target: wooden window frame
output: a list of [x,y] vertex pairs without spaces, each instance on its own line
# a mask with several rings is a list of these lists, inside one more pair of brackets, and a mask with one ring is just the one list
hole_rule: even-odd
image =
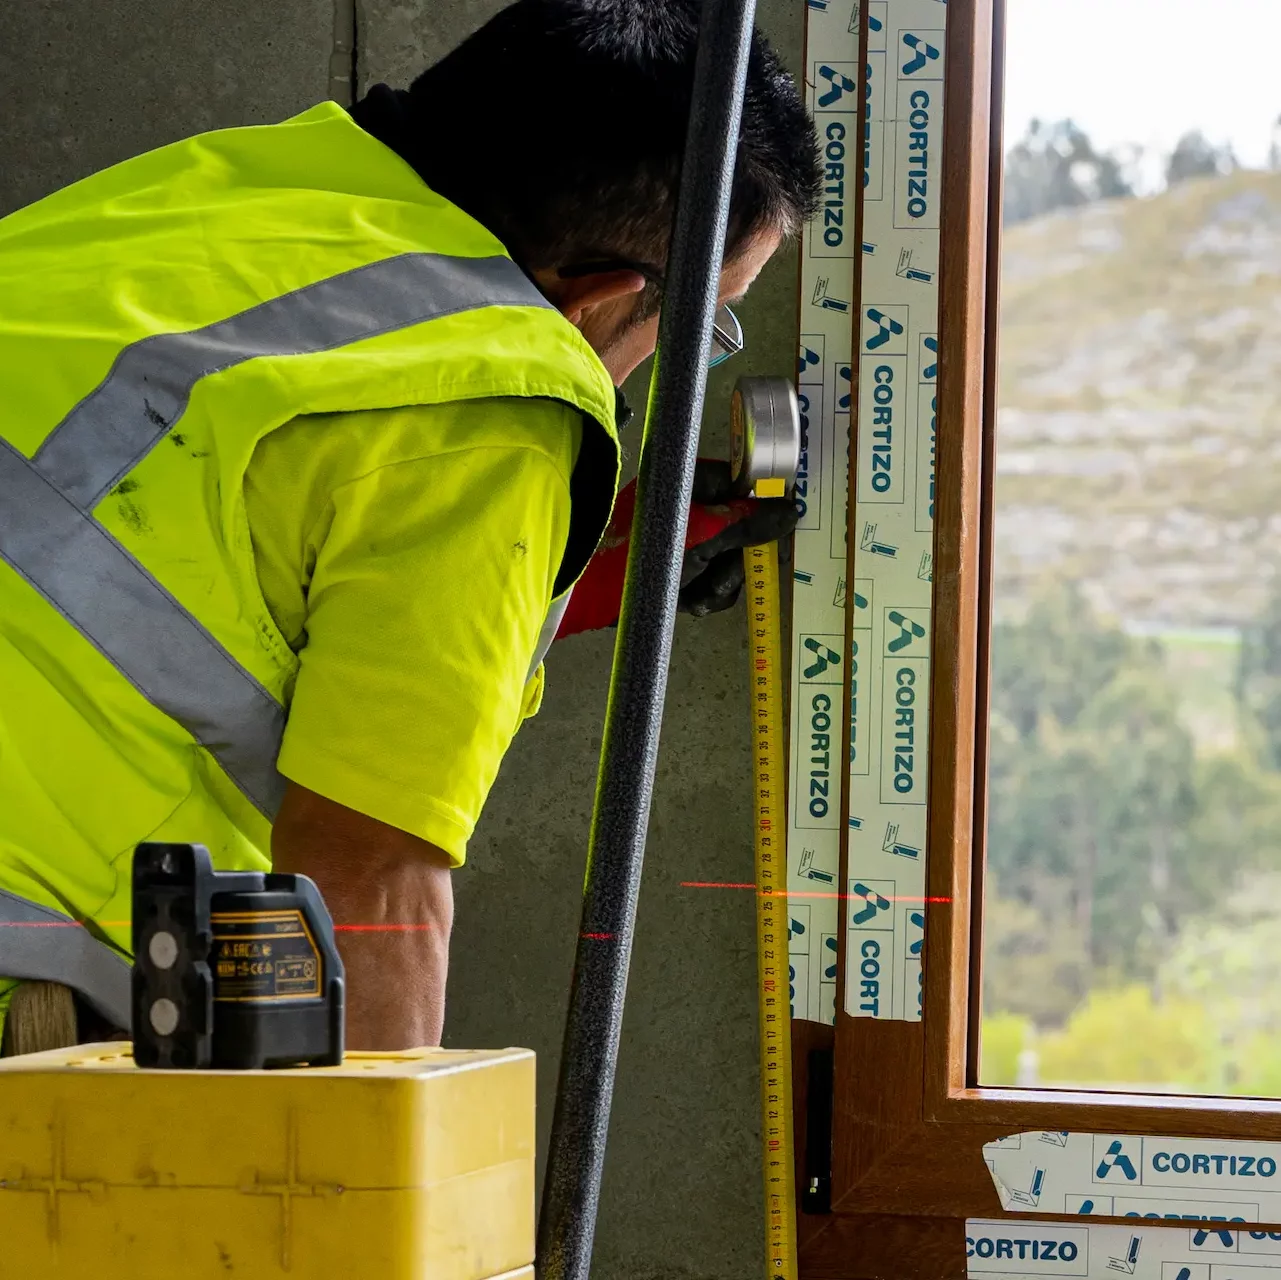
[[[793,1025],[799,1187],[805,1184],[806,1063],[811,1049],[835,1044],[831,1214],[798,1216],[801,1274],[806,1279],[940,1280],[965,1276],[964,1220],[970,1217],[1027,1218],[1002,1212],[982,1151],[983,1143],[1017,1132],[1055,1130],[1281,1141],[1281,1100],[984,1087],[978,1084],[978,1018],[970,1003],[979,996],[986,773],[987,649],[990,632],[992,514],[991,485],[995,442],[996,330],[999,278],[1003,30],[1004,0],[948,0],[940,300],[929,797],[923,1023],[852,1019],[838,1006],[835,1029],[803,1023]],[[845,991],[845,928],[841,928],[837,1004]],[[841,884],[848,883],[847,851],[842,851]],[[1127,1222],[1095,1215],[1089,1221]]]

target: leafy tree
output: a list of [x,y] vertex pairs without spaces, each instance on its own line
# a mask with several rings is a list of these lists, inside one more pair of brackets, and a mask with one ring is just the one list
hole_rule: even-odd
[[1194,178],[1221,176],[1231,173],[1239,167],[1234,153],[1230,145],[1216,146],[1210,142],[1200,130],[1193,130],[1184,134],[1179,140],[1167,161],[1165,174],[1167,186],[1171,187]]
[[1234,890],[1207,897],[1200,912],[1188,918],[1178,945],[1161,970],[1161,988],[1177,999],[1194,1002],[1203,1012],[1219,1064],[1216,1085],[1228,1092],[1272,1091],[1281,1081],[1281,988],[1270,960],[1281,952],[1281,876],[1274,872],[1241,877]]
[[[1058,977],[1060,1012],[1064,1016],[1103,969],[1133,977],[1152,974],[1174,930],[1179,902],[1195,891],[1196,860],[1186,835],[1196,807],[1194,743],[1182,723],[1159,648],[1096,618],[1076,587],[1055,584],[1035,598],[1024,622],[994,627],[989,782],[988,864],[1003,892],[1040,915],[1038,927],[1023,931]],[[994,976],[1007,990],[988,989],[991,1006],[1024,1012],[1043,1020],[1050,1011],[1050,992],[1041,992],[1038,1007],[1009,986],[1013,978]],[[1008,930],[1004,943],[1015,954],[1029,950]]]
[[1077,207],[1100,200],[1132,195],[1134,189],[1125,176],[1119,156],[1097,150],[1085,132],[1071,120],[1046,123],[1033,119],[1025,136],[1010,149],[1005,160],[1004,193],[1004,221],[1009,225],[1060,209]]
[[1237,682],[1237,696],[1248,724],[1258,737],[1257,746],[1264,761],[1272,768],[1281,768],[1281,587],[1274,590],[1254,624],[1243,631]]
[[1155,1000],[1151,989],[1138,983],[1093,993],[1061,1031],[1037,1038],[1038,1074],[1042,1083],[1144,1087],[1163,1084],[1175,1091],[1204,1091],[1214,1088],[1218,1080],[1212,1032],[1203,1005],[1193,1000]]
[[1020,1059],[1033,1034],[1031,1024],[1027,1018],[1012,1013],[1000,1013],[983,1019],[982,1025],[979,1079],[984,1084],[996,1086],[1013,1086],[1017,1084]]

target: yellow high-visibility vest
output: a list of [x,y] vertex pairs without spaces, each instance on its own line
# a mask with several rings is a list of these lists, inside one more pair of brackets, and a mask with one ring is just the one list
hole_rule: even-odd
[[[403,160],[356,125],[336,103],[324,103],[282,124],[208,132],[117,165],[0,220],[0,920],[86,919],[91,929],[0,928],[0,976],[69,979],[106,954],[96,937],[127,953],[131,851],[141,839],[200,840],[221,867],[266,868],[271,822],[283,788],[274,765],[299,660],[278,632],[259,589],[243,500],[244,473],[262,436],[299,415],[506,396],[552,397],[578,408],[587,423],[571,487],[573,518],[557,594],[580,574],[608,519],[619,472],[614,389],[605,368],[576,329],[547,302],[486,229],[430,190]],[[146,490],[146,521],[131,520],[120,495]],[[116,997],[88,992],[104,1010]],[[160,447],[180,435],[185,448]]]

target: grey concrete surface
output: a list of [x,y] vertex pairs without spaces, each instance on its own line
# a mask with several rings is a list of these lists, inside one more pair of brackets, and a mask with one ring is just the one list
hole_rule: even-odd
[[0,5],[0,82],[7,98],[0,116],[0,215],[118,161],[201,130],[282,119],[327,97],[334,32],[334,0],[23,0]]
[[[747,1280],[763,1270],[763,1233],[759,1138],[753,901],[750,892],[682,889],[680,881],[746,882],[753,877],[744,610],[741,606],[723,616],[678,624],[593,1271],[598,1280]],[[9,105],[0,120],[0,214],[112,162],[198,130],[283,118],[328,95],[334,47],[334,0],[29,0],[0,7],[0,82],[9,88]],[[456,1046],[530,1045],[539,1055],[539,1135],[543,1146],[549,1130],[612,648],[612,633],[575,638],[552,649],[544,710],[517,736],[456,885],[458,906],[446,1041]],[[358,80],[402,84],[502,6],[501,0],[356,0]],[[785,250],[770,264],[742,309],[747,351],[712,376],[703,451],[724,455],[729,390],[740,373],[793,373],[796,347],[795,250]],[[802,0],[762,0],[759,18],[792,68],[800,66]],[[627,388],[638,413],[644,409],[647,368]],[[633,455],[639,449],[639,421],[626,442]]]

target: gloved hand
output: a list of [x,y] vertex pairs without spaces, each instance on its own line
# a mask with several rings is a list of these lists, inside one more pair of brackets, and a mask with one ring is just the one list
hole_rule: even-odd
[[[744,582],[743,548],[780,541],[780,559],[786,561],[790,544],[781,541],[794,531],[799,515],[791,499],[732,498],[730,467],[727,461],[699,458],[696,464],[678,606],[680,611],[699,617],[729,608],[736,602]],[[619,616],[634,508],[636,484],[634,480],[620,492],[609,525],[594,556],[575,587],[557,634],[557,638],[616,625]]]

